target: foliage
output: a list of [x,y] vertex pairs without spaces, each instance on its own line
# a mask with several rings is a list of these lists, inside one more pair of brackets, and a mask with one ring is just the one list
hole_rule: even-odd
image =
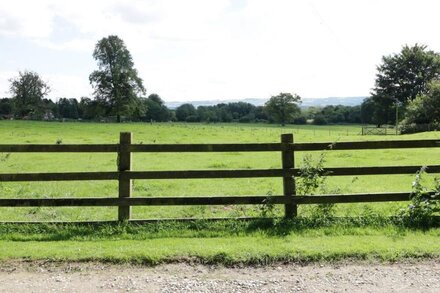
[[414,46],[405,45],[402,49],[400,53],[382,57],[382,63],[377,68],[378,72],[376,76],[375,86],[372,93],[372,97],[376,105],[374,117],[377,124],[382,124],[392,122],[396,118],[394,113],[396,102],[401,103],[404,107],[409,102],[415,99],[418,95],[426,93],[429,82],[432,80],[440,77],[440,58],[439,54],[431,50],[427,50],[427,46],[415,44]]
[[75,99],[60,98],[57,103],[57,109],[58,111],[57,116],[61,118],[63,118],[78,119],[79,117],[78,101]]
[[139,104],[139,94],[145,94],[145,89],[143,85],[142,79],[138,77],[137,71],[134,67],[134,63],[131,55],[124,43],[118,36],[112,35],[100,40],[96,45],[93,54],[94,59],[98,62],[99,69],[91,73],[89,78],[94,90],[95,98],[106,106],[108,113],[116,114],[119,123],[123,114],[131,115]]
[[287,123],[291,122],[300,112],[299,104],[301,103],[301,98],[296,94],[285,93],[281,93],[276,96],[272,96],[269,101],[265,103],[265,111],[268,116],[273,120],[278,123],[280,123],[283,127]]
[[12,115],[13,111],[13,107],[12,100],[7,98],[3,98],[1,99],[0,100],[0,119],[3,115],[3,117],[7,117]]
[[181,104],[176,110],[176,117],[178,121],[188,121],[188,117],[191,117],[197,115],[197,112],[195,107],[191,104]]
[[431,50],[427,50],[427,46],[415,44],[411,47],[407,45],[404,46],[399,54],[390,55],[382,57],[382,64],[377,67],[377,72],[375,86],[373,90],[373,96],[378,98],[389,99],[396,99],[403,104],[414,99],[418,95],[426,92],[428,83],[433,79],[440,77],[440,61],[439,54]]
[[359,106],[332,105],[328,105],[323,107],[309,107],[305,109],[301,109],[302,116],[313,121],[312,123],[316,125],[336,124],[341,123],[361,123],[361,107]]
[[[148,98],[140,98],[132,103],[132,111],[129,116],[125,116],[126,121],[166,122],[170,121],[220,123],[238,122],[243,123],[266,122],[270,120],[263,106],[257,106],[243,102],[221,103],[211,106],[199,106],[196,108],[191,104],[183,104],[175,109],[174,111],[169,109],[159,95],[155,94],[151,94]],[[47,98],[42,100],[40,112],[46,113],[46,119],[54,118],[63,119],[73,119],[103,121],[114,121],[107,104],[102,101],[97,99],[93,100],[87,97],[81,97],[78,103],[77,99],[63,97],[58,99],[57,104]],[[299,114],[293,117],[289,122],[298,125],[306,125],[309,119],[314,120],[314,124],[321,125],[332,123],[358,123],[360,120],[360,106],[352,106],[335,105],[337,106],[315,107],[310,107],[305,109],[301,109]],[[9,118],[12,110],[12,103],[11,99],[5,98],[0,100],[0,117]],[[31,117],[34,119],[43,119],[43,115]]]
[[298,116],[293,119],[293,124],[299,125],[303,125],[307,124],[307,117],[304,115],[302,114]]
[[313,120],[313,124],[316,125],[324,125],[328,124],[328,122],[324,115],[320,113],[319,113],[315,115]]
[[142,98],[141,103],[145,105],[145,107],[146,111],[144,116],[142,116],[142,120],[145,121],[166,122],[171,120],[171,113],[163,101],[158,94],[151,94],[147,99],[143,99]]
[[423,183],[423,178],[426,173],[426,167],[422,167],[416,174],[415,180],[412,185],[411,204],[407,208],[400,211],[400,217],[408,224],[412,226],[419,226],[428,227],[432,225],[434,221],[433,215],[440,212],[440,178],[435,178],[434,190],[432,192],[425,187]]
[[374,124],[378,121],[380,121],[380,123],[378,123],[378,127],[379,125],[384,123],[380,117],[374,116],[379,114],[379,111],[377,110],[380,106],[376,103],[374,99],[370,97],[364,99],[361,105],[361,122],[364,124]]
[[[322,152],[316,161],[314,161],[311,155],[305,155],[303,158],[302,163],[299,174],[299,177],[296,178],[296,187],[298,195],[314,195],[319,191],[324,192],[327,190],[326,183],[327,178],[325,172],[324,165],[326,158],[326,153]],[[324,221],[331,219],[334,215],[334,204],[317,204],[312,211],[312,217],[319,220]]]
[[323,116],[324,116],[328,123],[361,123],[360,116],[360,106],[350,106],[338,105],[334,106],[330,105],[322,108],[321,112]]
[[[233,102],[231,103],[221,103],[211,106],[198,106],[197,109],[191,104],[183,104],[176,109],[176,117],[177,121],[192,122],[205,122],[209,123],[226,122],[238,122],[242,123],[261,122],[267,122],[268,118],[262,107],[243,102]],[[298,124],[302,123],[300,120]]]
[[274,204],[272,199],[273,193],[274,192],[270,191],[266,194],[267,196],[259,207],[260,212],[262,217],[275,217],[275,204]]
[[16,116],[21,118],[31,116],[42,116],[43,104],[43,98],[50,92],[50,88],[48,84],[42,80],[38,73],[30,71],[21,72],[20,70],[18,77],[10,79],[10,92],[12,96],[14,113]]
[[411,134],[420,132],[435,131],[439,131],[440,129],[440,123],[419,124],[413,123],[408,123],[404,120],[399,126],[399,130],[400,134]]
[[[93,100],[87,97],[81,97],[78,107],[79,116],[83,119],[87,120],[91,120],[98,119],[105,116],[105,106],[100,103],[96,100]],[[64,118],[66,117],[62,117],[60,118]]]
[[299,172],[299,176],[296,180],[297,186],[296,184],[297,193],[300,195],[309,195],[316,194],[319,188],[323,186],[326,180],[325,174],[324,173],[325,153],[321,153],[319,157],[316,162],[315,162],[310,154],[303,156],[301,167]]
[[402,124],[409,124],[413,123],[418,124],[433,124],[440,123],[440,81],[433,81],[429,83],[425,94],[418,95],[414,100],[410,101],[406,112],[406,116]]

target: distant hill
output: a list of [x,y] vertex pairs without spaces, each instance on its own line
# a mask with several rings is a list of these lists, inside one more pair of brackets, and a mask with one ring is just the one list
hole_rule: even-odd
[[[336,105],[340,105],[353,106],[360,105],[366,97],[329,97],[325,98],[303,98],[301,106],[304,107],[319,106]],[[212,100],[198,101],[176,102],[165,102],[166,106],[172,109],[174,109],[185,103],[190,103],[196,107],[201,106],[211,106],[216,105],[221,103],[244,102],[252,104],[256,106],[262,106],[268,99],[258,99],[246,98],[248,99],[236,100]]]

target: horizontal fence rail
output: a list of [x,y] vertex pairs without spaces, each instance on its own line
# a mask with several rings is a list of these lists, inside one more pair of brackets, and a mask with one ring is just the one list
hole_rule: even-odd
[[307,151],[330,150],[349,150],[372,149],[384,149],[407,148],[427,148],[440,147],[440,140],[392,140],[388,141],[369,141],[347,142],[325,143],[297,143],[293,146],[295,151]]
[[[392,140],[388,141],[369,141],[347,142],[325,143],[297,143],[293,144],[271,143],[216,144],[132,144],[128,146],[127,151],[132,152],[261,152],[284,151],[308,151],[331,150],[347,150],[370,149],[416,148],[427,148],[440,147],[440,140]],[[87,145],[69,144],[62,144],[58,145],[48,144],[38,144],[20,145],[0,144],[0,152],[14,153],[27,152],[91,152],[118,152],[120,147],[119,144],[91,144]]]
[[[185,197],[142,197],[120,198],[60,198],[26,199],[0,199],[0,207],[50,207],[73,206],[118,206],[122,205],[139,206],[174,206],[197,205],[244,205],[267,204],[314,204],[347,203],[377,202],[398,201],[408,201],[412,193],[404,192],[399,193],[370,193],[360,194],[330,195],[298,196],[286,197],[281,195],[273,196],[227,196]],[[434,195],[433,191],[430,195]]]
[[429,165],[427,166],[392,166],[370,167],[343,167],[327,168],[323,168],[323,173],[327,176],[347,176],[370,175],[393,175],[414,174],[418,171],[423,167],[426,167],[426,173],[440,173],[440,165]]
[[36,173],[4,174],[0,174],[0,181],[5,182],[12,182],[35,181],[73,181],[106,180],[118,180],[120,173],[118,172],[66,172],[64,173]]
[[[213,179],[236,178],[261,178],[301,176],[301,169],[295,168],[291,169],[266,169],[222,170],[193,170],[171,171],[136,171],[114,172],[110,171],[106,172],[80,172],[58,173],[24,173],[18,174],[14,173],[8,174],[0,174],[0,181],[7,182],[40,181],[90,181],[95,180],[144,179]],[[393,166],[371,167],[344,167],[322,168],[322,175],[329,176],[347,176],[370,175],[392,175],[413,174],[420,170],[422,167],[426,168],[426,173],[440,173],[440,165],[428,165],[428,166]]]
[[[242,205],[281,204],[285,206],[285,217],[294,217],[297,213],[297,205],[308,204],[384,202],[389,201],[409,201],[411,193],[407,192],[387,193],[372,193],[333,195],[300,196],[296,194],[295,178],[301,176],[301,168],[295,168],[294,154],[298,151],[315,151],[338,150],[432,148],[440,147],[440,140],[414,140],[406,141],[400,140],[321,143],[294,143],[292,134],[283,134],[279,143],[210,144],[132,144],[132,133],[121,133],[119,144],[28,144],[24,145],[0,144],[0,152],[9,153],[80,153],[84,152],[95,153],[118,153],[118,171],[91,172],[35,173],[0,173],[0,182],[49,181],[70,181],[117,180],[119,184],[119,193],[117,198],[94,197],[82,198],[4,198],[0,198],[0,207],[15,207],[108,206],[118,207],[118,221],[131,220],[131,206],[215,205]],[[245,178],[265,178],[277,177],[283,179],[283,194],[272,196],[216,196],[194,197],[132,197],[132,180],[188,179]],[[132,171],[132,159],[131,154],[135,152],[149,152],[153,153],[172,152],[180,153],[191,152],[279,152],[281,156],[281,168],[267,169],[205,170],[136,171]],[[344,176],[413,174],[420,170],[423,166],[365,166],[361,167],[327,167],[320,171],[323,176]],[[440,165],[429,165],[425,168],[427,173],[440,173]]]
[[[280,143],[248,143],[246,144],[131,144],[127,147],[127,151],[132,152],[266,152],[287,150],[293,151],[293,145],[283,145]],[[12,153],[27,152],[82,152],[119,152],[120,144],[91,144],[87,145],[67,144],[61,144],[57,145],[49,144],[10,145],[9,145],[4,144],[0,146],[0,152],[8,152]]]
[[285,145],[278,143],[247,143],[245,144],[173,144],[135,144],[130,146],[129,149],[132,152],[265,152],[280,151],[284,150],[289,151],[294,151],[293,145]]
[[119,151],[119,144],[86,144],[82,145],[74,144],[36,144],[20,145],[0,144],[0,152],[13,153],[31,153],[40,152],[55,153],[74,152],[72,153],[81,152],[110,152],[114,153]]

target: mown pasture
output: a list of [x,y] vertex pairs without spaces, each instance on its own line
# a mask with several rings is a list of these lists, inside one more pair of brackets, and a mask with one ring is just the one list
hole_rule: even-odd
[[[236,221],[203,221],[209,217],[263,216],[267,206],[247,206],[133,207],[133,219],[197,217],[203,220],[185,222],[167,221],[139,224],[130,223],[93,225],[77,224],[0,224],[0,260],[21,259],[33,260],[102,261],[154,264],[173,261],[232,264],[240,263],[255,264],[266,264],[279,261],[315,261],[344,259],[348,258],[390,260],[419,257],[440,257],[439,241],[440,229],[436,226],[417,229],[406,227],[386,216],[395,214],[408,203],[373,203],[369,204],[341,204],[336,206],[335,220],[323,221],[317,217],[313,206],[300,206],[298,219],[291,221],[272,220]],[[396,139],[439,139],[440,133],[433,132],[402,136],[360,136],[360,126],[280,126],[261,124],[116,124],[0,121],[0,143],[15,144],[38,143],[80,143],[118,143],[120,131],[131,131],[134,136],[134,143],[211,143],[278,142],[282,133],[293,133],[297,142],[325,142]],[[134,180],[134,196],[261,195],[282,193],[281,178],[264,179]],[[281,163],[280,153],[184,153],[134,154],[134,170],[162,170],[252,168],[278,168]],[[0,157],[1,173],[83,171],[115,171],[117,158],[115,154],[66,153],[62,154],[34,153],[2,153]],[[4,198],[85,197],[117,196],[117,182],[108,181],[82,182],[0,182],[0,195]],[[327,151],[325,166],[435,165],[440,163],[440,149],[421,149],[338,151]],[[115,220],[117,216],[117,207],[102,208],[64,207],[60,208],[0,208],[0,221],[70,221]],[[414,179],[414,175],[396,176],[329,177],[325,192],[356,192],[409,191]],[[296,153],[296,167],[301,166],[305,153]],[[282,216],[282,206],[278,206],[269,216]],[[428,176],[426,184],[432,184],[432,176]],[[313,152],[313,157],[318,158],[321,152]]]
[[[293,133],[295,142],[326,142],[403,139],[440,139],[440,133],[434,132],[396,136],[361,136],[361,127],[350,125],[327,126],[293,125],[283,127],[265,124],[223,124],[133,123],[110,124],[98,123],[77,123],[14,121],[0,121],[0,143],[16,144],[39,143],[85,144],[118,142],[120,132],[129,131],[133,133],[134,143],[234,143],[257,142],[279,142],[281,133]],[[277,168],[281,165],[280,154],[276,152],[266,153],[136,153],[133,158],[134,170],[179,170]],[[205,179],[183,180],[134,180],[134,196],[269,195],[282,194],[282,181],[278,178],[252,179]],[[72,153],[68,154],[28,153],[3,154],[0,158],[1,173],[85,171],[116,171],[116,154]],[[325,167],[354,166],[440,165],[440,149],[388,149],[381,150],[325,151]],[[83,197],[117,197],[117,181],[82,181],[78,182],[36,182],[0,183],[1,196],[5,198]],[[117,209],[113,207],[85,208],[1,208],[0,221],[65,221],[116,220]],[[133,207],[133,219],[160,218],[261,216],[261,207],[249,206],[216,206],[166,207]],[[328,178],[324,193],[345,193],[395,191],[409,191],[415,176],[409,175],[376,176],[349,176]],[[336,207],[336,216],[358,216],[366,214],[392,215],[407,203],[375,203],[371,204],[341,204]],[[304,216],[310,215],[312,207],[301,206],[298,214]],[[303,157],[308,153],[298,152],[295,157],[297,167],[301,166]],[[274,210],[275,215],[282,215],[282,205]],[[311,156],[318,157],[322,152],[311,152]]]

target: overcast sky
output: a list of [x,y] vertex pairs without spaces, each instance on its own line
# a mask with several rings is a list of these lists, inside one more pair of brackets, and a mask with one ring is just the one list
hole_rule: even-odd
[[436,51],[440,51],[439,12],[440,5],[438,1],[419,0],[415,1],[331,0],[310,0],[304,1],[284,0],[147,0],[143,1],[91,0],[60,1],[54,0],[0,0],[0,96],[8,96],[9,78],[16,76],[18,71],[29,70],[38,72],[52,87],[51,98],[61,97],[76,98],[93,95],[87,76],[97,67],[92,55],[96,41],[113,33],[124,40],[133,57],[136,66],[149,94],[157,93],[166,101],[222,99],[267,98],[280,92],[294,92],[303,97],[367,96],[374,84],[375,73],[382,56],[399,51],[404,44],[421,43]]

